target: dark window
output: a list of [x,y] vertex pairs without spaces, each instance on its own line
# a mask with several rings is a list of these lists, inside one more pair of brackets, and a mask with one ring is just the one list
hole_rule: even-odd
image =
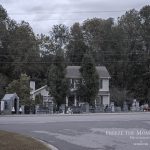
[[102,89],[103,87],[103,80],[101,79],[99,79],[99,88]]

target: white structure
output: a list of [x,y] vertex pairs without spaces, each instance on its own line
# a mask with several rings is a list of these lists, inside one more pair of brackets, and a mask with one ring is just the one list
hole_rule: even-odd
[[14,115],[15,114],[18,114],[19,110],[19,98],[16,93],[12,93],[14,94],[5,94],[5,95],[1,101],[1,112],[5,114],[11,114],[13,110]]
[[48,88],[47,85],[44,86],[40,88],[35,90],[35,82],[34,81],[30,81],[30,87],[31,89],[30,96],[32,100],[35,100],[35,98],[37,95],[41,95],[42,96],[43,104],[45,103],[46,105],[48,102],[52,102],[52,97],[49,96]]

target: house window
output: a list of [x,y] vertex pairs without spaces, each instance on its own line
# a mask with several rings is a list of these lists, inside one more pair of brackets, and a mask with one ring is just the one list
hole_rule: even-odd
[[103,105],[103,96],[100,95],[100,105]]
[[99,89],[102,89],[103,87],[103,80],[101,78],[99,81]]

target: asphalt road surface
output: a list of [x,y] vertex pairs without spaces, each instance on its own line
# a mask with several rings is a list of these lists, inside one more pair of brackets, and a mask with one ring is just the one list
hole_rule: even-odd
[[94,114],[72,115],[36,115],[4,116],[0,116],[0,130],[12,131],[34,137],[42,140],[55,146],[60,150],[150,150],[150,112],[144,112],[142,113],[133,113],[107,114],[109,113],[103,114]]

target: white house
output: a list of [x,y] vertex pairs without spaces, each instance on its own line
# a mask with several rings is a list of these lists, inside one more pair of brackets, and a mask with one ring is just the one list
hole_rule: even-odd
[[[109,84],[110,76],[106,67],[102,66],[97,66],[96,69],[98,73],[99,77],[99,92],[96,100],[95,101],[95,105],[109,105],[110,103],[110,99]],[[71,94],[66,97],[66,106],[68,106],[72,105],[77,106],[79,102],[82,102],[82,100],[76,95],[77,83],[80,80],[78,79],[82,79],[79,69],[80,69],[80,66],[67,66],[66,71],[66,78],[69,80],[70,84],[70,88]],[[43,102],[47,103],[48,102],[52,102],[52,98],[49,94],[47,85],[44,86],[40,88],[35,90],[35,82],[33,81],[30,82],[30,88],[33,90],[30,92],[32,100],[35,100],[35,96],[39,94],[41,94],[43,97]]]
[[[107,69],[105,68],[107,67],[101,66],[97,66],[96,69],[98,73],[99,77],[99,92],[96,100],[95,101],[95,105],[109,105],[110,103],[110,99],[109,84],[110,76]],[[66,104],[67,106],[73,104],[75,106],[77,106],[78,102],[82,102],[83,101],[79,98],[81,97],[77,97],[76,92],[77,84],[79,80],[80,79],[82,78],[79,70],[80,68],[80,66],[68,66],[67,69],[66,78],[70,81],[70,85],[72,86],[70,86],[72,93],[72,94],[67,97],[66,98]]]

